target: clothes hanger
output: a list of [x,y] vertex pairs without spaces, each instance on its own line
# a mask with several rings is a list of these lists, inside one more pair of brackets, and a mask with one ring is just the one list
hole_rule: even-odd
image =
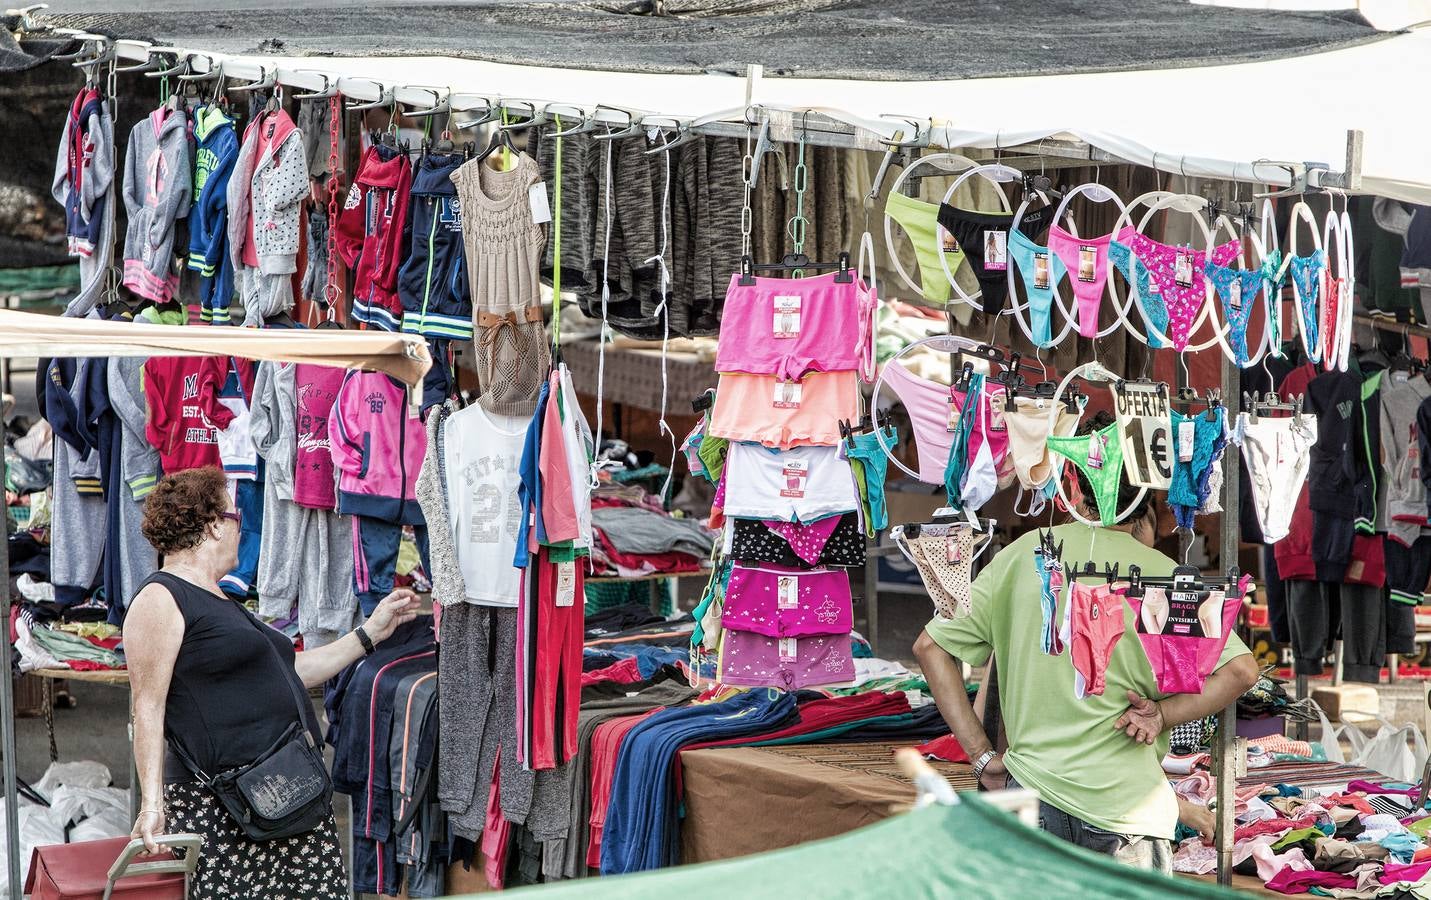
[[[1094,361],[1078,366],[1068,373],[1060,384],[1055,396],[1060,398],[1076,378],[1116,383],[1120,378],[1098,362]],[[1055,488],[1055,494],[1064,507],[1073,518],[1082,524],[1095,527],[1101,526],[1101,521],[1097,522],[1091,520],[1079,513],[1063,488],[1063,478],[1056,474],[1052,481]],[[1147,494],[1148,488],[1140,487],[1137,493],[1122,510],[1117,510],[1113,519],[1113,524],[1122,521],[1140,504]],[[1058,410],[1056,406],[1050,408],[1048,422],[1048,434],[1057,434]],[[1056,471],[1062,471],[1061,465]],[[1100,509],[1100,521],[1103,515]]]
[[[1289,220],[1287,250],[1277,277],[1279,281],[1286,278],[1293,258],[1298,256],[1298,222],[1305,222],[1314,241],[1314,251],[1324,251],[1323,237],[1311,210],[1304,198],[1299,198],[1293,207]],[[1294,317],[1294,325],[1301,339],[1302,349],[1309,362],[1318,363],[1323,359],[1322,335],[1318,334],[1315,344],[1309,340],[1303,324],[1307,314],[1304,307],[1310,302],[1316,304],[1320,303],[1320,298],[1312,300],[1303,297],[1296,278],[1292,278],[1293,297],[1297,313]],[[1320,309],[1313,309],[1311,315],[1311,321],[1319,321]]]
[[[1111,203],[1118,209],[1119,215],[1115,223],[1121,221],[1130,210],[1116,193],[1100,183],[1101,167],[1095,167],[1094,181],[1084,183],[1066,190],[1051,219],[1051,224],[1056,224],[1068,217],[1067,231],[1074,237],[1078,237],[1076,226],[1068,209],[1072,201],[1080,195],[1097,204]],[[1119,308],[1116,295],[1112,290],[1111,263],[1104,260],[1110,271],[1104,283],[1104,293],[1114,301],[1112,308],[1116,315],[1116,319],[1105,328],[1097,332],[1093,340],[1103,339],[1120,328],[1132,328],[1125,318],[1129,310]],[[1077,320],[1077,299],[1072,297],[1066,305],[1058,283],[1053,283],[1051,287],[1055,304],[1065,318],[1065,335]],[[1116,227],[1107,237],[1111,240],[1116,239],[1117,231]],[[1016,215],[1014,223],[1010,225],[1010,229],[1016,228],[1020,216]],[[1070,284],[1073,276],[1069,273]]]
[[[1206,215],[1208,199],[1197,194],[1170,194],[1147,205],[1148,209],[1135,228],[1136,233],[1143,234],[1151,220],[1157,213],[1167,210],[1187,213],[1201,232],[1204,244],[1211,249],[1215,237]],[[1201,329],[1211,313],[1213,286],[1204,275],[1203,280],[1204,300],[1188,332],[1189,343],[1182,349],[1182,354],[1199,352],[1220,344],[1225,345],[1227,327],[1225,323],[1215,323],[1214,336],[1200,344],[1193,343],[1190,338]],[[1152,322],[1140,302],[1137,307],[1143,320],[1145,331],[1165,346],[1172,347],[1172,340]],[[1147,338],[1130,326],[1129,331],[1135,338],[1147,344]],[[1114,234],[1121,232],[1124,220],[1120,217]]]

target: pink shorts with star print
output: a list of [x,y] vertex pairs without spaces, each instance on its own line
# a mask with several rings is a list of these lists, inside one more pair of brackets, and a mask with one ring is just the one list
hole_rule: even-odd
[[852,601],[848,575],[845,570],[822,568],[810,570],[793,569],[772,565],[745,565],[737,563],[733,568],[723,605],[722,624],[728,630],[751,632],[770,637],[801,637],[819,635],[847,635],[852,627]]

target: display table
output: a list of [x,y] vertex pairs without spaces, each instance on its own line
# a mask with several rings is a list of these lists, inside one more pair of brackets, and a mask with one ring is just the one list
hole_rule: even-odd
[[[911,805],[916,792],[893,758],[893,751],[909,742],[801,745],[763,748],[738,747],[682,752],[685,816],[682,826],[682,862],[689,863],[728,859],[837,835],[880,821]],[[936,762],[930,764],[958,790],[972,790],[975,785],[971,765]]]

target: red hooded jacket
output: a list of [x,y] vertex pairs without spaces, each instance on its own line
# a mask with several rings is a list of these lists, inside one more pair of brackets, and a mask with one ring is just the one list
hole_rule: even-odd
[[353,319],[390,332],[400,330],[403,312],[397,289],[397,277],[408,242],[405,236],[408,220],[408,204],[413,176],[407,155],[374,145],[365,151],[337,224],[337,250],[347,266],[356,267],[353,284]]

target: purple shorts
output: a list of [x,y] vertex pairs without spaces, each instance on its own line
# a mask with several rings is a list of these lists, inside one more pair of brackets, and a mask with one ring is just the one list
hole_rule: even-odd
[[802,637],[814,635],[848,635],[853,625],[851,593],[848,574],[843,570],[822,569],[810,570],[792,569],[775,565],[745,565],[738,563],[733,568],[723,605],[722,624],[727,629],[752,632],[771,637]]
[[787,690],[851,683],[855,676],[849,634],[816,636],[803,638],[775,638],[744,631],[726,630],[721,649],[719,682],[733,686],[775,687]]

